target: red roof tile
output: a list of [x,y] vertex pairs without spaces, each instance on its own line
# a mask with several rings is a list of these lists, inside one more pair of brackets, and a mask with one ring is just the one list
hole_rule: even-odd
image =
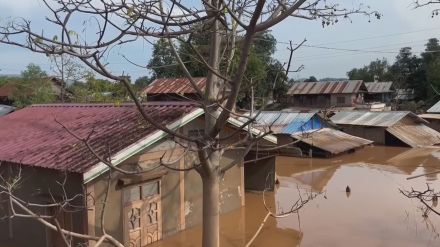
[[[87,137],[92,130],[95,130],[90,139],[90,143],[100,155],[105,155],[107,144],[111,149],[113,155],[137,141],[154,133],[157,129],[145,122],[133,104],[125,104],[121,106],[116,106],[109,104],[54,104],[52,105],[34,105],[23,109],[0,118],[0,161],[16,163],[25,165],[77,172],[84,172],[99,162],[87,149],[84,144],[72,136],[57,123],[55,119],[83,138]],[[169,124],[180,119],[184,115],[197,109],[195,105],[187,103],[167,102],[145,103],[145,111],[159,123]]]
[[[142,94],[146,95],[149,94],[187,94],[196,93],[196,91],[193,87],[190,82],[187,78],[160,78],[155,80],[143,90]],[[194,80],[200,89],[204,90],[206,83],[206,77],[195,77]]]

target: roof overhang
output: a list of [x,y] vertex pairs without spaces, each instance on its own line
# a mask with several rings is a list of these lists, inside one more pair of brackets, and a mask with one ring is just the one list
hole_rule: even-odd
[[[136,142],[124,149],[119,152],[112,157],[111,161],[114,166],[118,166],[126,160],[152,145],[156,143],[167,136],[168,134],[162,130],[158,130],[150,135]],[[204,109],[198,108],[174,122],[166,126],[169,130],[175,130],[180,128],[197,118],[204,114]],[[84,184],[88,183],[109,170],[110,169],[107,165],[102,162],[100,162],[83,174],[83,182]],[[273,135],[265,135],[265,132],[258,129],[252,127],[249,131],[257,137],[261,137],[266,140],[272,143],[277,144],[277,138]],[[228,123],[236,127],[241,127],[244,123],[232,117],[228,118]]]
[[[114,166],[117,166],[132,156],[138,153],[148,147],[156,143],[168,135],[167,133],[161,130],[157,130],[157,131],[150,135],[136,142],[124,149],[119,152],[112,157],[111,161]],[[200,116],[204,114],[203,109],[198,108],[174,122],[166,126],[169,130],[175,130],[185,125]],[[100,162],[83,174],[83,183],[87,183],[104,173],[110,169],[107,165],[102,162]]]

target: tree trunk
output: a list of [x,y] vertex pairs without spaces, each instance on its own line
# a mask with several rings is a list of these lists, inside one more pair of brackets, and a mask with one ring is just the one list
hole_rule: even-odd
[[219,232],[219,228],[220,224],[219,219],[219,208],[220,210],[219,201],[219,182],[220,180],[218,174],[213,174],[210,176],[202,176],[203,190],[203,226],[202,247],[220,247]]

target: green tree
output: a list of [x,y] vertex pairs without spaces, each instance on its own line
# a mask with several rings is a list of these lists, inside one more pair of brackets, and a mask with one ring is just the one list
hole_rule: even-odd
[[306,82],[317,82],[318,81],[316,77],[315,76],[311,76],[307,79],[303,81]]
[[33,64],[29,64],[24,71],[21,72],[21,79],[12,83],[15,85],[12,95],[12,98],[14,105],[20,108],[28,105],[42,103],[51,103],[56,101],[57,97],[54,92],[52,88],[52,84],[51,80],[47,77],[47,73],[40,68],[40,66]]
[[377,59],[374,61],[370,62],[370,64],[365,66],[362,68],[354,68],[348,72],[347,71],[347,76],[348,76],[350,80],[362,80],[366,82],[376,81],[374,80],[376,79],[380,81],[388,81],[392,79],[390,71],[390,66],[385,58],[381,59]]
[[172,52],[171,47],[166,39],[159,39],[154,45],[152,57],[149,62],[148,66],[153,72],[153,78],[176,77],[182,76],[180,70],[177,64],[177,61],[175,57]]
[[427,43],[425,50],[421,55],[423,62],[423,69],[425,73],[426,83],[426,97],[430,105],[439,99],[437,93],[440,88],[440,53],[436,51],[440,51],[440,47],[439,40],[435,38],[430,38]]

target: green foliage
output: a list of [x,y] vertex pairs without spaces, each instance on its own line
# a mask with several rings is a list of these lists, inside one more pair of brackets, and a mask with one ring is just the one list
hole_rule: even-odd
[[153,78],[179,77],[181,74],[180,70],[177,65],[176,67],[177,61],[175,57],[172,52],[171,47],[166,39],[159,39],[154,46],[153,51],[152,57],[147,66],[152,69],[153,73]]
[[348,72],[347,71],[347,76],[348,76],[350,80],[363,80],[366,82],[371,82],[377,79],[380,81],[387,81],[391,80],[391,74],[390,74],[388,61],[384,58],[382,60],[378,59],[374,60],[370,64],[358,69],[354,68]]
[[[249,106],[251,97],[251,84],[254,88],[255,96],[263,100],[271,95],[273,89],[275,99],[286,93],[288,88],[285,78],[285,72],[281,63],[272,57],[276,48],[276,39],[271,35],[269,31],[257,34],[250,53],[247,67],[238,98],[238,104],[241,106]],[[193,46],[202,57],[207,61],[209,57],[209,36],[202,33],[193,33],[189,42],[191,45],[185,42],[180,42],[177,51],[181,57],[191,75],[195,77],[203,77],[207,75],[208,71],[206,66],[195,53]],[[172,52],[171,48],[166,40],[160,38],[154,46],[153,55],[149,63],[149,67],[153,69],[153,78],[150,79],[169,77],[184,77],[185,75],[178,65],[175,57]],[[234,57],[231,64],[231,72],[236,72],[241,54],[240,47],[241,37],[237,37],[237,46]],[[278,78],[274,88],[275,77],[278,73]],[[222,46],[221,49],[226,48]],[[140,82],[138,84],[144,84]]]
[[83,103],[90,102],[99,102],[116,103],[125,101],[128,96],[128,94],[125,88],[121,83],[117,83],[102,79],[97,79],[91,74],[89,74],[86,79],[86,82],[75,82],[69,87],[69,91],[73,93],[75,102]]
[[315,76],[311,76],[307,79],[303,81],[306,82],[317,82],[318,81],[316,77]]
[[396,88],[409,89],[414,89],[415,93],[415,98],[420,102],[409,106],[404,106],[409,109],[420,105],[422,101],[430,106],[440,98],[436,91],[440,91],[440,51],[440,47],[439,40],[435,38],[430,38],[426,44],[425,52],[422,53],[420,57],[413,54],[411,47],[405,47],[401,48],[393,64],[389,65],[385,59],[373,61],[370,64],[359,69],[352,69],[347,74],[350,79],[360,79],[366,81],[373,81],[376,75],[380,81],[393,81]]
[[33,64],[29,64],[25,70],[21,74],[22,77],[18,80],[15,80],[8,82],[14,85],[14,89],[12,93],[12,99],[16,107],[21,108],[33,104],[47,103],[51,103],[56,101],[57,97],[52,88],[52,82],[47,77],[47,73],[41,69],[38,65]]

